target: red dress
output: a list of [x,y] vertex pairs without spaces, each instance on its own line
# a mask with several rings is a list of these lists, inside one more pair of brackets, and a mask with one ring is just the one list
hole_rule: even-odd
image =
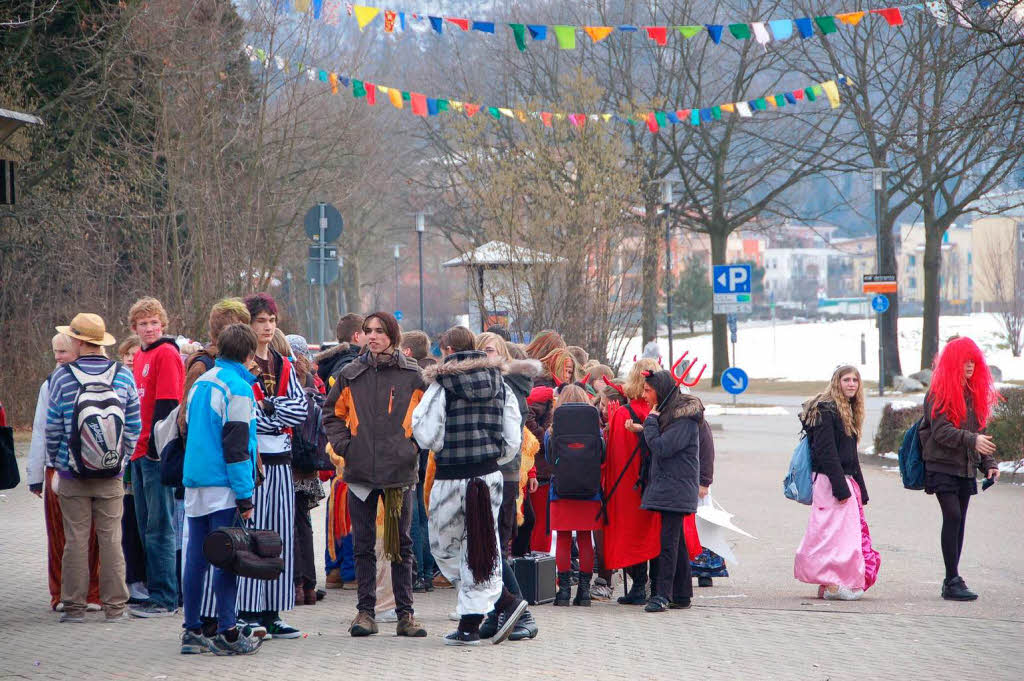
[[[635,484],[639,476],[640,453],[633,458],[614,493],[607,503],[607,520],[603,533],[603,557],[605,569],[613,570],[631,566],[656,557],[660,551],[660,514],[640,509],[641,495]],[[622,406],[613,413],[609,426],[606,460],[602,473],[604,493],[607,497],[638,443],[638,435],[625,430],[625,422],[632,417],[626,407]],[[642,422],[651,410],[644,400],[632,400],[630,405]]]

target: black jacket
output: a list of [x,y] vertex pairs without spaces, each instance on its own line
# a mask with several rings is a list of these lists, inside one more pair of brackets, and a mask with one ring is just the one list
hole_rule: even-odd
[[[540,362],[536,360],[529,359],[525,360],[510,360],[504,368],[504,379],[506,383],[512,390],[517,400],[520,409],[522,425],[528,428],[536,436],[538,430],[532,410],[527,405],[526,399],[533,387],[533,380],[542,370]],[[522,453],[521,448],[519,453],[510,461],[500,466],[505,481],[517,483],[520,479],[520,472]]]
[[862,473],[857,450],[858,441],[856,437],[846,433],[834,403],[822,402],[817,409],[819,416],[818,423],[811,425],[804,423],[804,428],[810,440],[812,472],[826,475],[829,478],[835,498],[841,501],[850,497],[852,493],[846,481],[845,475],[852,476],[860,487],[862,503],[867,505],[868,495]]
[[699,400],[680,399],[673,404],[672,420],[661,430],[658,417],[650,414],[645,421],[643,434],[651,452],[651,466],[649,480],[642,495],[641,506],[644,510],[692,514],[697,508],[700,479],[700,431],[703,418],[703,409]]
[[360,352],[360,347],[346,343],[341,343],[318,354],[315,359],[317,364],[317,373],[329,391],[332,386],[331,377],[336,376],[342,369],[359,356]]
[[995,459],[990,455],[981,456],[976,449],[977,435],[986,431],[979,425],[970,394],[965,394],[966,412],[964,421],[959,428],[953,425],[942,411],[932,416],[933,404],[932,397],[929,392],[924,401],[924,417],[918,432],[922,448],[922,455],[927,470],[962,477],[974,478],[978,469],[984,473],[997,466]]

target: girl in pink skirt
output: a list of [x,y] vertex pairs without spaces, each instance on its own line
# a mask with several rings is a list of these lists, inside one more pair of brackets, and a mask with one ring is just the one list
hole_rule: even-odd
[[865,396],[859,372],[854,366],[841,366],[834,372],[827,390],[805,403],[800,418],[809,439],[814,480],[811,512],[806,532],[795,556],[794,575],[799,581],[819,585],[818,597],[830,600],[856,600],[875,582],[880,564],[879,554],[873,549],[863,510],[869,500],[859,461],[857,446],[864,419]]

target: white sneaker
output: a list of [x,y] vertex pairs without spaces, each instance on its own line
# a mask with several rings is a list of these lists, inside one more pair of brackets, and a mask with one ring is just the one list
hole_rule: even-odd
[[376,616],[376,622],[389,623],[397,622],[398,620],[396,609],[392,608],[383,612]]
[[57,603],[54,609],[57,612],[63,612],[65,608],[64,604],[62,601]]
[[453,611],[448,614],[448,619],[451,621],[456,622],[460,622],[461,620],[461,616],[455,612]]
[[86,610],[88,612],[97,612],[102,610],[102,606],[97,603],[87,603]]
[[860,599],[863,594],[863,589],[851,589],[845,586],[839,586],[836,591],[832,591],[831,588],[826,588],[823,594],[823,599],[828,600],[856,601]]

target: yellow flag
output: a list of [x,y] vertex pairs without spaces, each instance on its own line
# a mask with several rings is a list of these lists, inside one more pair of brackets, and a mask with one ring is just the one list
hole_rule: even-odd
[[380,10],[379,8],[356,5],[352,9],[357,20],[358,26],[361,31],[379,14]]
[[599,42],[607,37],[615,28],[608,26],[584,26],[583,29],[592,40],[595,43]]
[[722,104],[720,108],[724,111],[732,113],[733,112],[735,112],[735,107],[733,103],[724,103],[726,104]]
[[840,105],[840,97],[837,85],[833,79],[820,84],[828,99],[832,108],[838,108]]
[[525,123],[527,120],[525,114],[522,110],[515,110],[515,115],[518,120]]
[[514,117],[514,114],[512,110],[507,108],[498,108],[499,112],[503,115],[512,118]]
[[390,101],[394,107],[398,109],[402,109],[404,105],[403,100],[401,95],[401,91],[393,88],[389,88],[387,93],[389,97]]
[[835,17],[842,23],[855,26],[861,21],[865,14],[864,10],[856,12],[850,12],[838,14]]
[[450,102],[452,107],[455,111],[462,112],[464,108],[464,103],[461,101],[453,100]]
[[601,114],[601,117],[604,122],[609,122],[612,116],[612,114],[608,113],[603,113],[605,114]]
[[557,120],[564,120],[566,115],[565,113],[555,113],[554,115]]
[[293,0],[293,6],[296,12],[305,13],[310,9],[311,0]]

